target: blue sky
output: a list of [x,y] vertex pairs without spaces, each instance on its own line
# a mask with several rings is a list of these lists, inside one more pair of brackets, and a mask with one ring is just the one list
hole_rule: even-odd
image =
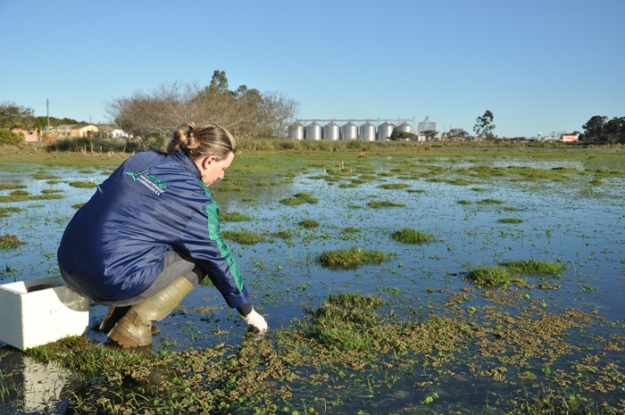
[[148,1],[116,0],[98,1],[0,0],[0,30],[2,63],[0,67],[0,99],[35,109],[36,115],[46,115],[46,99],[50,99],[50,115],[95,122],[107,122],[106,103],[137,91],[150,91],[162,83],[175,81],[208,84],[215,69],[225,70],[231,90],[243,84],[263,92],[278,91],[299,102],[299,119],[423,119],[428,115],[440,131],[454,127],[472,131],[476,118],[488,109],[493,112],[497,135],[512,137],[578,130],[592,115],[625,116],[625,0],[451,0],[338,2],[334,1]]

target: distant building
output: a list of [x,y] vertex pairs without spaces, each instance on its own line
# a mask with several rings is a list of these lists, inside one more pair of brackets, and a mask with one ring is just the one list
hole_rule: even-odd
[[90,136],[94,134],[100,132],[97,126],[90,124],[64,124],[56,127],[52,127],[51,130],[52,135],[58,138],[71,137],[83,137]]
[[17,133],[21,133],[23,134],[25,138],[25,142],[38,142],[40,139],[38,131],[35,127],[29,130],[25,130],[18,128],[16,128],[12,130],[12,132]]
[[[436,131],[436,123],[434,122],[429,121],[429,116],[426,116],[424,120],[424,121],[418,123],[417,132],[418,137],[418,141],[425,141],[428,139],[426,135],[422,133],[426,131]],[[440,135],[438,134],[432,138],[436,139],[440,139]]]
[[579,140],[579,135],[581,135],[577,133],[575,134],[562,134],[561,137],[561,141],[566,142],[575,142]]
[[117,126],[108,124],[101,124],[97,126],[101,136],[105,136],[108,138],[129,138],[129,135]]

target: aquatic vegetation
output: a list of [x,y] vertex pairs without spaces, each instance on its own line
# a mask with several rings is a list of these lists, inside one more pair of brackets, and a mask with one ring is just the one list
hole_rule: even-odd
[[0,202],[15,202],[35,200],[46,200],[59,199],[63,199],[63,195],[57,194],[47,194],[35,195],[25,194],[19,193],[21,194],[13,194],[5,196],[0,196]]
[[509,282],[512,277],[507,268],[498,266],[479,268],[470,270],[466,277],[470,281],[481,287],[491,287],[501,285]]
[[311,219],[307,219],[299,222],[298,224],[301,228],[310,229],[315,228],[319,226],[319,223],[316,221]]
[[481,204],[503,204],[503,201],[497,199],[487,198],[485,199],[480,200],[476,203]]
[[46,180],[61,179],[61,177],[59,176],[54,175],[45,173],[36,173],[32,175],[33,178],[37,180]]
[[283,230],[285,231],[280,231],[272,233],[273,236],[283,239],[290,239],[292,236],[292,232],[289,230]]
[[344,351],[365,351],[371,347],[371,341],[367,332],[370,328],[380,323],[382,317],[375,312],[384,303],[377,296],[348,293],[335,295],[330,295],[322,306],[312,312],[312,323],[310,329],[310,335],[318,340],[320,344],[332,350]]
[[315,204],[318,203],[318,199],[313,197],[309,194],[304,192],[302,192],[294,195],[295,198],[298,198],[303,200],[307,203],[311,204]]
[[403,207],[406,205],[402,203],[393,202],[389,201],[373,201],[368,203],[368,206],[375,209],[387,207]]
[[72,208],[76,209],[80,209],[82,207],[86,204],[86,202],[84,203],[79,203],[72,205]]
[[97,187],[97,184],[93,182],[75,181],[67,183],[70,185],[70,186],[80,188],[93,188]]
[[406,191],[409,193],[425,193],[425,190],[421,189],[407,189]]
[[343,249],[327,251],[322,252],[319,258],[319,262],[324,266],[340,268],[354,268],[366,263],[381,263],[392,258],[393,254],[389,254],[376,250],[369,250],[354,246],[348,249]]
[[410,187],[410,185],[403,183],[390,183],[386,184],[382,184],[377,186],[379,188],[388,190],[393,189],[404,189]]
[[529,260],[514,260],[502,261],[498,266],[484,267],[479,267],[471,269],[466,277],[480,287],[491,287],[509,283],[515,280],[516,277],[521,274],[534,275],[549,275],[556,276],[566,268],[563,264],[541,261],[531,259]]
[[458,204],[463,205],[467,205],[472,204],[472,202],[468,200],[461,200],[457,201]]
[[9,194],[12,196],[20,197],[21,196],[28,196],[30,193],[28,191],[22,190],[16,190],[12,192]]
[[40,192],[43,194],[48,194],[63,193],[63,190],[59,189],[44,189]]
[[515,224],[522,223],[523,221],[522,219],[518,218],[501,218],[497,220],[500,223]]
[[295,206],[300,205],[305,203],[314,204],[318,203],[318,200],[307,193],[298,193],[292,197],[286,198],[281,200],[280,203],[289,206]]
[[529,260],[514,260],[502,261],[500,264],[508,269],[509,272],[517,274],[544,275],[557,275],[567,268],[566,266],[560,263],[556,263],[547,261],[540,261],[531,259]]
[[22,184],[12,183],[0,183],[0,191],[2,190],[6,190],[23,189],[27,188],[27,186]]
[[258,243],[264,241],[264,236],[255,232],[246,230],[242,230],[238,231],[220,231],[223,238],[245,245],[249,245]]
[[251,219],[250,217],[239,212],[220,212],[219,216],[221,221],[228,222],[237,222],[250,221]]
[[341,230],[342,233],[357,233],[361,231],[361,229],[360,228],[350,227],[346,227]]
[[18,207],[0,207],[0,217],[4,217],[8,216],[9,213],[18,212],[22,211],[22,209]]
[[433,241],[435,236],[429,235],[413,229],[408,228],[404,228],[398,231],[397,231],[392,234],[392,238],[397,241],[404,243],[417,244]]
[[26,244],[26,242],[20,241],[15,235],[5,234],[4,236],[0,236],[0,249],[11,249],[19,247],[21,245]]

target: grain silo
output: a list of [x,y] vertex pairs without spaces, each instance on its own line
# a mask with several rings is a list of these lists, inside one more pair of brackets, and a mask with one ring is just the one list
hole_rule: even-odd
[[362,140],[369,141],[375,141],[376,137],[376,130],[375,125],[367,121],[367,122],[361,125],[360,128],[360,137]]
[[396,126],[392,123],[384,122],[378,128],[378,140],[382,141],[387,140],[388,140]]
[[332,121],[323,127],[323,138],[325,139],[334,141],[339,140],[340,136],[340,129],[339,125]]
[[402,122],[397,128],[398,131],[401,132],[407,133],[411,133],[413,132],[413,128],[409,123],[405,122]]
[[322,128],[320,124],[319,124],[315,121],[313,121],[305,127],[305,138],[311,140],[320,140],[322,136]]
[[289,125],[288,130],[288,138],[293,139],[299,140],[303,139],[304,135],[304,125],[298,121],[295,122]]
[[342,126],[341,129],[341,139],[344,140],[350,140],[357,139],[358,135],[357,134],[358,128],[357,130],[357,125],[350,121]]

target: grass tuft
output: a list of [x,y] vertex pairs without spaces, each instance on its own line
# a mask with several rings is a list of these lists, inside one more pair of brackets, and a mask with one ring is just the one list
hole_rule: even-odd
[[408,228],[404,228],[398,231],[397,231],[392,234],[392,238],[397,241],[404,243],[418,244],[433,241],[435,236],[423,233],[419,231]]
[[13,249],[18,247],[24,244],[26,244],[26,242],[19,241],[19,240],[16,235],[5,234],[4,236],[0,236],[0,249]]
[[312,312],[313,318],[310,333],[321,344],[331,350],[348,351],[367,351],[372,345],[368,331],[380,323],[382,319],[375,311],[383,305],[382,300],[375,296],[352,293],[344,293],[346,294],[330,295],[323,305]]
[[404,189],[410,187],[408,184],[402,183],[391,183],[387,184],[383,184],[376,186],[379,188],[388,190],[397,189]]
[[221,234],[223,238],[245,245],[249,245],[258,243],[264,241],[264,236],[252,231],[243,230],[239,231],[222,231]]
[[500,223],[516,224],[524,222],[523,221],[523,220],[519,218],[501,218],[497,221]]
[[80,188],[93,188],[97,187],[97,184],[93,182],[76,181],[74,182],[69,182],[68,184],[73,187]]
[[25,185],[13,183],[0,183],[0,190],[7,190],[24,189],[28,187]]
[[311,219],[308,219],[301,221],[298,223],[301,228],[310,229],[315,228],[319,226],[319,223],[316,221]]
[[237,222],[250,221],[251,219],[250,217],[241,213],[237,212],[220,212],[219,216],[221,221],[226,222]]
[[386,207],[403,207],[406,205],[405,204],[388,201],[373,201],[368,203],[368,206],[376,209]]
[[380,251],[363,249],[355,246],[348,249],[325,251],[319,256],[319,260],[322,265],[334,268],[355,268],[362,264],[371,263],[381,263],[390,259],[393,256]]

